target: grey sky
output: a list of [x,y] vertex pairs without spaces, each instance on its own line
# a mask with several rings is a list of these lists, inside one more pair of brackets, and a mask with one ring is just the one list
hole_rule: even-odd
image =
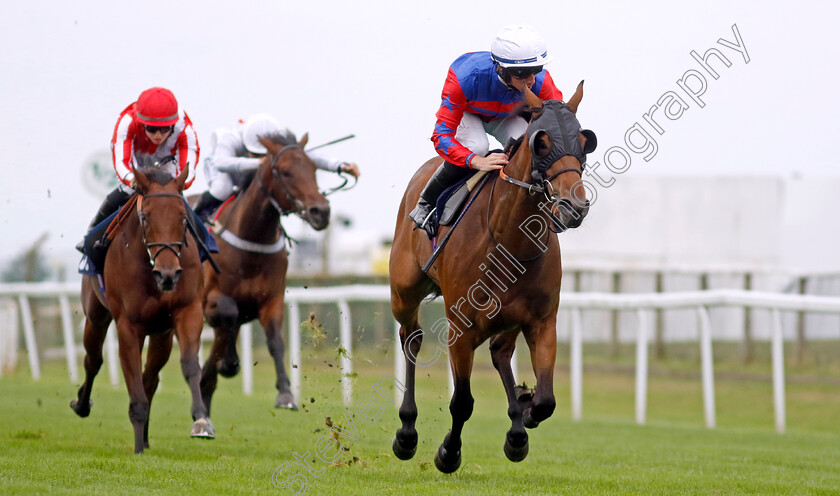
[[[232,2],[7,1],[0,22],[0,218],[0,260],[13,255],[49,230],[48,252],[65,252],[77,241],[101,200],[83,189],[80,167],[90,154],[107,148],[118,113],[146,88],[157,85],[171,88],[193,121],[205,148],[211,132],[249,114],[268,111],[299,135],[307,131],[314,145],[354,132],[357,138],[324,150],[361,165],[364,177],[355,191],[332,197],[333,210],[353,218],[355,226],[389,236],[405,185],[418,166],[435,153],[429,140],[448,63],[465,51],[487,50],[495,32],[506,23],[529,21],[545,34],[553,62],[547,67],[564,94],[570,95],[579,80],[586,79],[586,93],[578,115],[583,125],[598,132],[600,146],[589,162],[601,161],[607,148],[624,145],[624,133],[667,91],[680,92],[677,82],[687,70],[700,68],[689,52],[718,48],[733,64],[728,68],[713,60],[720,79],[707,78],[703,109],[693,102],[679,119],[663,122],[657,155],[647,163],[637,154],[626,174],[717,175],[837,176],[835,148],[840,108],[836,85],[840,71],[840,36],[837,32],[838,7],[828,2],[740,2],[711,0],[698,5],[679,2],[546,2],[543,8],[522,9],[509,2],[308,2],[243,1],[235,9]],[[716,43],[721,38],[734,42],[732,25],[736,23],[750,58],[748,65],[739,53]],[[203,169],[189,194],[205,189]]]

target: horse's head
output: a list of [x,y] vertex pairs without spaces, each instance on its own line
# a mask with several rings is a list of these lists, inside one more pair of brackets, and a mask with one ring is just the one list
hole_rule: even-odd
[[589,204],[581,177],[587,154],[595,150],[598,141],[593,131],[582,129],[575,115],[583,93],[583,82],[581,82],[571,99],[565,104],[556,100],[543,102],[529,90],[526,90],[527,102],[531,105],[532,115],[527,131],[530,159],[531,183],[541,186],[534,189],[543,192],[550,206],[551,216],[557,230],[579,227],[589,210]]
[[182,193],[189,172],[186,166],[177,178],[173,178],[170,172],[164,169],[134,169],[139,196],[139,220],[144,244],[148,254],[153,276],[159,291],[174,291],[182,271],[180,262],[181,250],[185,246],[187,223],[187,210]]
[[328,225],[330,214],[330,206],[323,194],[319,191],[316,178],[316,165],[305,153],[304,149],[309,136],[305,134],[298,143],[290,132],[260,137],[260,141],[268,151],[268,163],[261,166],[258,172],[260,182],[272,199],[276,207],[283,213],[293,212],[309,223],[316,230],[322,230]]

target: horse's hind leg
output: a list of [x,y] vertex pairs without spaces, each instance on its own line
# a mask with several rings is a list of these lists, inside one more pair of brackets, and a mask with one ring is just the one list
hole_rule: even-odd
[[[152,401],[159,383],[159,372],[169,359],[171,352],[173,341],[171,333],[150,337],[148,347],[146,364],[142,376],[142,380],[150,411]],[[144,447],[149,448],[148,434],[150,414],[147,417],[144,429]]]
[[[284,312],[284,299],[282,293],[264,305],[260,310],[260,321],[265,331],[269,351],[274,361],[276,374],[276,381],[275,386],[278,392],[275,403],[276,408],[298,409],[298,405],[290,389],[290,383],[285,366],[285,345],[282,334],[282,327]],[[290,328],[294,327],[298,323],[291,323]]]
[[553,379],[556,354],[556,313],[530,328],[523,328],[523,333],[530,349],[533,368],[537,382],[536,389],[531,405],[527,407],[523,414],[524,425],[528,428],[534,428],[541,422],[551,416],[556,406],[556,402],[553,390]]
[[[231,340],[229,335],[233,334],[235,344],[236,322],[238,318],[238,310],[235,302],[230,298],[219,293],[212,293],[208,297],[207,305],[204,310],[209,325],[214,328],[215,337],[208,358],[203,367],[200,382],[201,397],[209,416],[212,397],[217,386],[219,370],[224,363],[224,359],[229,353],[227,349]],[[229,367],[225,368],[226,373],[230,373]],[[235,347],[233,352],[235,357]]]
[[473,343],[464,336],[450,344],[450,363],[452,368],[454,381],[454,391],[450,404],[450,412],[452,419],[452,426],[438,450],[434,459],[436,467],[443,473],[451,473],[458,469],[461,463],[461,435],[464,424],[470,418],[473,411],[474,400],[471,394],[470,380],[474,354]]
[[111,314],[98,302],[90,287],[83,289],[83,298],[85,298],[85,306],[88,315],[85,320],[84,343],[86,354],[84,361],[85,373],[85,380],[77,393],[77,398],[70,401],[70,406],[76,414],[83,418],[89,415],[92,403],[90,399],[94,380],[100,369],[103,362],[102,351],[103,345],[111,319]]
[[511,360],[515,347],[516,339],[519,333],[519,329],[494,336],[490,341],[490,348],[492,361],[500,376],[505,390],[508,402],[508,415],[511,420],[511,427],[507,433],[504,445],[504,452],[508,459],[515,462],[521,461],[527,456],[529,449],[527,433],[523,424],[523,412],[527,406],[530,406],[530,394],[517,394],[520,392],[515,383],[515,379],[511,365]]

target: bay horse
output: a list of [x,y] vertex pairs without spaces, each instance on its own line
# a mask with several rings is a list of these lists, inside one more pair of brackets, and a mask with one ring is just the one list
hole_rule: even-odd
[[[104,265],[104,292],[96,276],[83,276],[81,298],[86,317],[84,335],[86,380],[69,406],[81,417],[88,417],[91,406],[90,396],[94,379],[102,364],[102,347],[110,322],[115,321],[118,335],[120,361],[130,399],[129,417],[134,429],[134,453],[142,453],[149,445],[148,437],[150,406],[159,382],[159,372],[170,357],[174,333],[177,337],[180,350],[182,372],[189,386],[192,399],[193,437],[214,438],[214,430],[200,392],[199,340],[203,325],[200,296],[203,285],[202,271],[197,242],[189,242],[187,235],[187,215],[191,215],[182,194],[189,170],[185,167],[177,178],[164,168],[135,169],[137,195],[121,211],[122,223],[116,227],[115,238],[106,255]],[[145,369],[142,373],[141,354],[146,336],[149,340]]]
[[[473,409],[470,380],[475,348],[489,338],[492,359],[505,388],[512,425],[505,438],[504,452],[511,461],[521,461],[528,453],[527,427],[534,428],[554,412],[553,376],[556,350],[556,318],[562,272],[559,243],[554,233],[579,226],[590,209],[581,177],[585,154],[594,150],[596,140],[593,132],[581,129],[575,114],[582,97],[583,81],[567,104],[554,100],[543,102],[528,89],[525,98],[532,114],[524,140],[503,170],[488,176],[489,187],[474,189],[472,204],[428,273],[421,270],[433,251],[427,235],[408,216],[430,176],[443,160],[437,157],[426,162],[411,179],[400,206],[390,261],[390,280],[392,313],[400,325],[400,338],[406,361],[405,391],[399,414],[402,425],[397,431],[391,447],[398,459],[412,459],[417,447],[415,384],[415,366],[429,366],[417,360],[424,333],[418,322],[419,305],[428,295],[443,295],[446,310],[446,326],[438,329],[440,342],[448,347],[455,388],[449,407],[453,424],[434,457],[436,468],[445,473],[455,472],[461,464],[461,432]],[[526,337],[537,382],[535,393],[516,386],[510,362],[519,331]],[[441,226],[441,237],[451,228]]]
[[[298,143],[291,132],[273,134],[259,139],[267,150],[267,154],[248,186],[217,214],[213,232],[220,250],[215,258],[222,270],[218,274],[205,265],[204,314],[209,325],[214,328],[215,336],[210,355],[203,368],[201,381],[202,397],[208,410],[220,374],[225,377],[233,377],[240,370],[236,341],[241,325],[258,318],[267,337],[267,346],[275,364],[277,394],[275,407],[297,409],[298,405],[291,391],[284,363],[285,347],[282,332],[287,267],[288,263],[284,232],[280,223],[281,215],[294,213],[306,221],[316,230],[323,230],[329,222],[330,207],[325,197],[318,189],[315,164],[304,151],[309,136],[305,134]],[[292,330],[297,323],[289,323]]]

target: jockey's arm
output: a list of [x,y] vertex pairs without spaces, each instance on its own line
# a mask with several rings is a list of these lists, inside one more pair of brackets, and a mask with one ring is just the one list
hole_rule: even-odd
[[352,175],[357,179],[360,175],[360,171],[358,165],[354,163],[350,163],[335,159],[325,157],[316,152],[311,151],[306,153],[315,163],[317,168],[332,172],[345,172]]
[[114,168],[120,182],[127,186],[129,185],[134,177],[132,170],[134,161],[133,138],[136,131],[136,127],[132,125],[132,120],[131,116],[123,113],[117,121],[111,143],[112,155]]
[[[188,116],[184,112],[183,119],[183,129],[179,134],[177,138],[177,148],[178,152],[177,156],[178,172],[182,171],[185,167],[189,169],[188,173],[188,177],[185,184],[185,189],[190,187],[195,178],[199,157],[199,147],[197,135]],[[176,125],[176,130],[180,126]]]
[[237,152],[242,146],[241,139],[236,133],[229,131],[217,131],[211,137],[211,149],[210,160],[215,168],[221,172],[227,173],[231,173],[255,170],[259,168],[260,162],[260,158],[256,157],[238,156]]

